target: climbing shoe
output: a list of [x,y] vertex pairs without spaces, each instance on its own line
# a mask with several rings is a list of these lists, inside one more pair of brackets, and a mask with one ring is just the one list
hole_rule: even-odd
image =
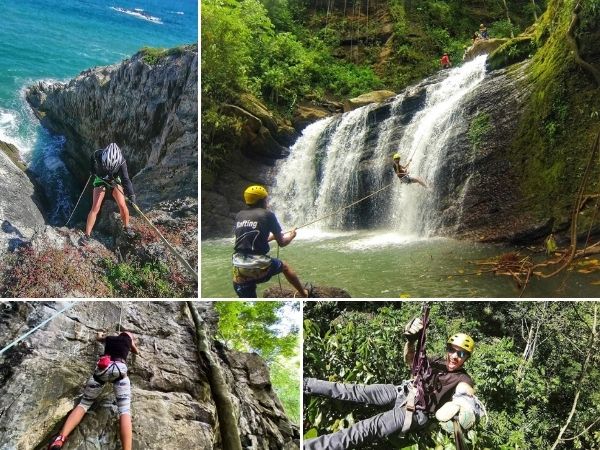
[[61,435],[56,436],[53,441],[49,444],[48,449],[49,450],[57,450],[62,448],[65,442],[66,438]]
[[78,245],[84,247],[90,244],[91,240],[91,237],[85,234],[79,239],[78,244]]
[[129,226],[123,228],[123,231],[126,236],[130,238],[134,238],[135,237],[135,233],[131,227]]

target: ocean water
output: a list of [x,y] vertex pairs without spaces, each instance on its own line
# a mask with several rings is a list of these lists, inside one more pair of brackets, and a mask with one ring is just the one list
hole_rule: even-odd
[[61,154],[64,138],[52,135],[40,126],[24,98],[25,88],[41,80],[67,81],[86,69],[95,66],[115,64],[129,57],[143,47],[170,47],[198,42],[198,0],[108,0],[0,0],[0,11],[3,17],[0,33],[0,140],[15,144],[32,171],[44,186],[49,204],[49,218],[52,223],[64,224],[82,188],[75,185],[61,159]]

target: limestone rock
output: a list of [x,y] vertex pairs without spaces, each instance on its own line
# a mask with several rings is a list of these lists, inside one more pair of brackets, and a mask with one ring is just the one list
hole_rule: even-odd
[[[0,141],[0,145],[4,151],[0,151],[0,200],[0,255],[19,246],[33,237],[35,233],[44,228],[44,218],[35,201],[36,197],[33,184],[21,167],[14,164],[18,154],[13,146]],[[10,152],[11,156],[6,153]]]
[[66,84],[41,82],[27,89],[26,98],[45,127],[67,138],[64,150],[65,163],[83,185],[89,173],[89,156],[94,150],[104,147],[110,142],[117,142],[124,152],[140,204],[148,207],[157,202],[182,197],[197,197],[198,119],[198,54],[197,45],[169,50],[154,63],[144,60],[145,52],[140,52],[119,64],[86,70]]
[[[327,286],[313,286],[313,296],[310,298],[351,298],[351,295],[346,291],[340,288]],[[276,287],[271,287],[265,290],[264,295],[265,298],[298,298],[298,293],[294,288],[283,286],[281,290],[277,285]]]
[[[141,354],[128,361],[132,389],[133,449],[146,450],[169,448],[209,450],[221,448],[217,415],[209,384],[197,353],[192,323],[182,302],[108,302],[79,302],[0,357],[0,448],[17,450],[44,449],[50,439],[59,429],[63,420],[78,399],[82,388],[102,350],[102,345],[93,341],[96,332],[102,330],[114,333],[118,325],[134,333]],[[215,341],[214,347],[237,409],[241,438],[244,450],[298,449],[299,431],[286,417],[281,404],[271,386],[267,366],[258,356],[231,351]],[[116,405],[112,390],[107,386],[63,447],[67,450],[79,449],[120,448]],[[8,343],[66,306],[66,302],[14,303],[0,304],[0,343]],[[213,334],[218,319],[210,302],[195,302],[197,309]]]
[[463,61],[469,61],[481,55],[486,54],[491,54],[495,50],[507,42],[509,39],[504,38],[498,39],[478,40],[474,42],[472,46],[468,48],[463,56]]
[[386,90],[380,90],[363,94],[355,98],[347,100],[344,104],[344,113],[372,103],[380,103],[397,94],[393,92]]

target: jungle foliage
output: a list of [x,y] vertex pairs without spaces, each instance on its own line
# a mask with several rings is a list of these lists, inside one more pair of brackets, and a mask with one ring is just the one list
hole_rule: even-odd
[[[469,449],[600,449],[600,344],[598,330],[599,302],[433,302],[431,306],[427,345],[428,355],[442,355],[448,334],[460,331],[470,334],[476,341],[475,353],[465,366],[476,383],[476,393],[486,406],[489,417],[468,433]],[[421,304],[412,302],[319,302],[306,304],[304,310],[304,376],[342,382],[399,384],[409,377],[409,369],[403,363],[403,344],[402,331],[406,322],[420,314]],[[317,397],[305,396],[304,423],[305,438],[325,434],[384,411]],[[442,431],[433,419],[426,430],[372,445],[367,449],[454,449],[453,438]]]
[[[342,100],[376,89],[400,90],[439,69],[439,57],[447,51],[455,62],[460,60],[473,32],[484,22],[494,37],[505,37],[522,30],[534,21],[534,12],[541,13],[545,7],[545,0],[512,0],[487,2],[452,0],[425,0],[417,2],[394,0],[387,2],[344,2],[293,0],[206,0],[201,3],[201,47],[202,121],[201,134],[203,183],[208,183],[226,160],[230,151],[239,145],[239,125],[236,120],[221,113],[223,103],[234,103],[239,94],[248,92],[263,100],[269,108],[289,117],[298,103],[304,101]],[[506,17],[505,3],[511,20]]]

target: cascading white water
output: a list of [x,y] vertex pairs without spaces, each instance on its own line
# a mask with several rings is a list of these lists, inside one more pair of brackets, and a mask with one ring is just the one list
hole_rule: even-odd
[[[410,174],[424,179],[432,189],[427,190],[416,184],[401,184],[398,180],[385,192],[369,199],[379,227],[389,228],[406,235],[428,235],[434,230],[436,218],[434,209],[436,181],[441,163],[446,154],[447,142],[452,133],[453,124],[461,120],[461,102],[483,80],[485,73],[485,55],[448,72],[447,77],[426,87],[426,105],[417,112],[408,125],[402,126],[399,110],[406,95],[399,94],[392,103],[390,117],[378,124],[368,124],[368,118],[375,105],[369,105],[335,117],[326,118],[308,126],[292,148],[290,156],[277,166],[277,182],[271,194],[271,205],[284,224],[300,226],[329,215],[349,204],[383,187],[391,170],[391,154],[401,152],[403,164],[412,159],[409,169]],[[312,229],[321,231],[353,228],[354,218],[346,210],[311,225]],[[367,172],[368,192],[363,189]],[[376,132],[376,140],[368,138]],[[374,148],[365,148],[368,141]]]
[[448,145],[454,126],[462,120],[462,111],[461,106],[467,95],[484,79],[486,55],[482,55],[458,68],[452,69],[443,81],[428,86],[425,107],[418,112],[407,127],[399,144],[399,150],[403,157],[403,164],[410,162],[409,173],[422,179],[428,184],[430,189],[425,189],[416,184],[395,186],[392,202],[396,206],[390,210],[391,214],[389,225],[403,234],[429,235],[435,231],[437,223],[433,206],[436,199],[436,184],[442,163],[448,152]]

